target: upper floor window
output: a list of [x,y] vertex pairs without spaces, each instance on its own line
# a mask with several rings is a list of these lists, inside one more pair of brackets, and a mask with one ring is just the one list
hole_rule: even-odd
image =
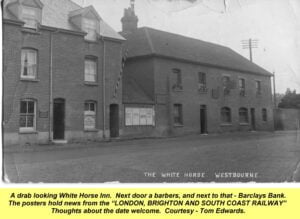
[[239,111],[239,122],[242,123],[247,123],[249,122],[248,117],[248,109],[246,108],[240,108]]
[[230,77],[228,76],[223,76],[222,81],[223,87],[223,91],[224,95],[229,95],[230,93]]
[[181,71],[178,69],[173,69],[173,73],[175,77],[175,83],[172,88],[174,89],[181,90],[183,89],[182,82],[182,78]]
[[96,129],[96,102],[92,101],[86,101],[84,107],[84,129],[87,130],[91,130]]
[[35,130],[36,118],[36,102],[33,100],[29,99],[25,99],[20,101],[20,119],[19,123],[20,131],[33,131]]
[[174,104],[173,108],[174,112],[173,111],[174,115],[173,115],[174,117],[174,125],[183,125],[183,121],[182,108],[182,104]]
[[23,6],[22,9],[22,21],[26,22],[25,23],[24,26],[30,28],[37,28],[38,22],[38,18],[37,9],[33,7]]
[[261,94],[261,82],[259,81],[255,81],[256,87],[256,94],[259,95]]
[[85,58],[84,73],[84,77],[86,82],[96,82],[97,78],[97,60],[93,58]]
[[221,122],[224,124],[230,124],[231,122],[231,109],[227,107],[223,107],[221,110]]
[[267,122],[267,109],[263,108],[262,111],[262,120],[265,122]]
[[240,96],[245,96],[245,79],[241,78],[239,80],[239,90]]
[[85,37],[86,40],[92,41],[96,41],[97,39],[97,29],[96,24],[97,26],[97,22],[96,20],[84,18],[83,21],[83,27],[82,29],[88,34]]
[[22,49],[21,54],[21,78],[35,79],[37,75],[37,51],[33,49]]
[[198,74],[198,90],[202,92],[206,92],[207,90],[206,75],[206,73],[200,72]]

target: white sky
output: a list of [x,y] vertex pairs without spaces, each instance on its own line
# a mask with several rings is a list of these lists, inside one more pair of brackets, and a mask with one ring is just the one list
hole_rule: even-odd
[[[187,36],[227,46],[231,48],[247,58],[249,58],[249,50],[242,50],[241,41],[250,38],[259,40],[259,48],[253,50],[253,59],[255,63],[263,67],[270,72],[276,71],[276,84],[277,92],[283,93],[288,88],[295,89],[300,93],[300,0],[195,0],[192,5],[193,0],[135,0],[135,6],[136,14],[139,18],[139,27],[146,26]],[[124,8],[129,7],[130,0],[72,0],[82,6],[93,5],[103,19],[117,31],[121,31],[121,24],[120,20],[123,15]],[[227,6],[226,11],[224,5],[224,1]]]

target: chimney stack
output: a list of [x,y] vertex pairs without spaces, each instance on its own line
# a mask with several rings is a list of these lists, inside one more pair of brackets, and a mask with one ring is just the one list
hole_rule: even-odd
[[122,33],[126,34],[131,33],[135,30],[137,29],[138,25],[138,17],[135,15],[134,2],[135,4],[134,0],[131,0],[130,3],[130,7],[126,9],[124,9],[124,15],[122,19],[121,18],[122,26]]

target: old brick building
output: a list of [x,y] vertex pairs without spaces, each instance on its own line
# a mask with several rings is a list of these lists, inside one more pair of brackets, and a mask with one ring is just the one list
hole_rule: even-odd
[[125,115],[124,135],[134,136],[138,135],[144,136],[178,135],[186,133],[217,133],[235,131],[262,130],[273,130],[273,116],[270,73],[246,59],[229,48],[195,39],[145,27],[137,28],[138,19],[134,11],[134,5],[124,11],[122,35],[126,38],[125,49],[128,53],[125,66],[123,80],[123,99]]
[[121,103],[122,89],[118,89],[119,95],[113,96],[114,91],[121,67],[121,60],[122,54],[121,49],[124,38],[107,25],[92,6],[83,8],[69,0],[5,0],[3,7],[3,56],[4,60],[3,77],[4,92],[3,103],[4,144],[31,143],[40,143],[52,141],[70,141],[102,139],[110,136],[115,137],[119,135],[120,127],[119,123],[122,119]]

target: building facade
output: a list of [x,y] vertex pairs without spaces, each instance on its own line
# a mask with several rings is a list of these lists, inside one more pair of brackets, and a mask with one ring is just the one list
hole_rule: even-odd
[[[125,66],[123,80],[123,98],[125,117],[124,135],[157,136],[180,135],[188,133],[219,133],[237,131],[264,130],[269,131],[274,129],[270,73],[226,47],[146,27],[138,28],[137,24],[138,20],[132,6],[124,11],[122,34],[126,40],[124,47],[128,54]],[[138,86],[144,98],[135,99],[129,97],[134,97],[137,90],[132,88]],[[134,86],[126,81],[134,81]],[[152,108],[152,118],[150,112]],[[149,124],[146,119],[149,118]]]
[[83,8],[69,0],[5,0],[3,7],[3,57],[4,61],[3,70],[3,119],[4,145],[17,144],[46,143],[50,141],[67,142],[93,140],[119,136],[121,132],[123,112],[121,108],[122,100],[122,88],[118,89],[118,95],[113,95],[121,67],[123,37],[116,32],[103,20],[92,6]]

